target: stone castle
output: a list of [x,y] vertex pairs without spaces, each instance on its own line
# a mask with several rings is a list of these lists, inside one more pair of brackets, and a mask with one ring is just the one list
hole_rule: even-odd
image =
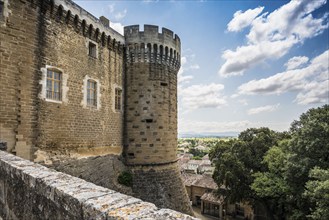
[[160,34],[157,26],[145,25],[143,31],[136,25],[124,27],[124,36],[109,27],[109,20],[102,16],[98,19],[70,0],[0,0],[0,74],[1,78],[0,101],[0,140],[7,144],[7,151],[35,162],[40,154],[57,153],[91,153],[97,155],[111,153],[121,153],[125,164],[133,174],[133,190],[139,198],[152,202],[159,206],[173,209],[187,213],[191,213],[188,197],[180,177],[176,162],[177,134],[177,74],[180,67],[180,38],[170,30],[163,28]]

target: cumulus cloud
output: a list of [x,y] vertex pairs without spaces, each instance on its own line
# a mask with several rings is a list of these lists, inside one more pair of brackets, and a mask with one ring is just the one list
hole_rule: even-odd
[[265,94],[269,95],[272,94],[280,94],[288,92],[294,91],[298,92],[297,97],[295,101],[299,104],[303,104],[318,103],[328,102],[329,84],[329,49],[318,56],[311,60],[309,64],[305,67],[297,69],[289,70],[284,72],[278,73],[270,77],[257,80],[253,80],[243,84],[238,87],[238,94],[242,95],[246,95]]
[[295,69],[302,66],[302,65],[306,64],[309,60],[309,58],[305,56],[297,56],[295,57],[294,57],[288,60],[288,62],[284,64],[286,66],[287,70],[290,70]]
[[224,89],[224,85],[220,84],[211,83],[206,85],[201,84],[197,85],[193,85],[185,88],[180,88],[179,90],[179,94],[181,98],[182,104],[185,108],[183,109],[192,110],[200,108],[219,108],[227,104],[226,97],[225,97],[221,95],[221,91]]
[[252,20],[250,30],[247,36],[247,44],[236,48],[235,50],[227,50],[223,52],[222,57],[225,61],[219,71],[219,75],[226,77],[236,75],[242,75],[247,69],[264,61],[270,59],[277,59],[285,55],[295,45],[299,43],[303,43],[305,40],[321,34],[324,30],[328,28],[328,12],[319,18],[314,18],[312,12],[321,7],[326,3],[326,0],[308,1],[310,0],[293,0],[271,13],[264,13]]
[[228,31],[235,32],[241,31],[243,28],[248,27],[257,16],[263,11],[264,7],[258,7],[254,9],[248,9],[247,11],[243,12],[240,10],[234,13],[233,19],[228,23],[227,28]]
[[266,112],[272,112],[278,109],[278,108],[280,104],[275,104],[277,105],[271,105],[261,106],[256,108],[252,108],[248,110],[248,115],[252,115]]
[[323,103],[329,103],[329,81],[328,79],[321,82],[315,82],[308,84],[304,90],[299,93],[294,101],[302,105],[312,104]]
[[239,132],[249,127],[251,123],[250,122],[246,120],[242,121],[237,121],[219,122],[213,121],[209,122],[205,121],[194,121],[181,119],[178,124],[179,130],[180,132],[187,133],[192,133],[199,132],[197,133],[214,132]]

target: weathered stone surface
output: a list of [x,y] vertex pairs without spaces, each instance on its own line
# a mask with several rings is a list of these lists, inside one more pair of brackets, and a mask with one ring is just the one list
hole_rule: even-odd
[[184,219],[191,220],[196,218],[171,210],[157,208],[154,204],[148,203],[136,198],[119,193],[93,184],[72,176],[55,171],[4,152],[0,150],[0,219],[10,220],[19,219],[27,219],[31,220],[36,219],[92,219]]
[[177,74],[180,67],[180,40],[176,34],[175,38],[172,31],[164,28],[160,34],[157,26],[149,25],[144,25],[144,31],[140,31],[138,25],[125,27],[124,34],[127,47],[126,52],[126,97],[125,120],[126,124],[124,140],[125,146],[123,154],[127,164],[132,171],[133,175],[133,190],[134,196],[153,203],[162,208],[169,208],[186,213],[193,214],[186,191],[181,179],[177,164]]
[[[0,74],[1,78],[0,101],[1,105],[0,114],[0,140],[7,142],[9,151],[27,159],[33,160],[35,151],[39,149],[49,152],[57,151],[63,154],[68,154],[72,151],[86,153],[90,148],[98,149],[94,152],[119,152],[122,147],[123,119],[123,111],[117,111],[114,107],[114,94],[115,88],[123,88],[123,44],[117,43],[124,40],[123,36],[117,33],[110,28],[102,25],[91,15],[71,1],[56,1],[54,6],[49,0],[4,1],[8,16],[5,21],[0,20],[0,36],[1,40],[0,51]],[[47,68],[55,68],[61,71],[63,80],[61,85],[62,101],[54,101],[45,98]],[[84,105],[86,98],[84,80],[87,77],[98,82],[97,95],[97,107],[89,107]],[[97,59],[88,55],[88,41],[94,42],[97,46]],[[87,22],[86,27],[82,27],[83,20]],[[87,33],[90,24],[92,28]]]
[[130,187],[126,187],[118,183],[117,180],[119,174],[128,169],[126,167],[119,159],[119,156],[113,155],[107,155],[105,156],[90,157],[76,160],[72,159],[64,162],[58,163],[54,163],[51,167],[57,170],[85,180],[96,184],[125,194],[132,195],[132,190]]
[[[96,155],[124,151],[125,163],[136,166],[131,168],[135,177],[133,192],[142,199],[150,192],[155,192],[146,198],[150,201],[155,202],[162,207],[170,207],[190,214],[188,197],[182,184],[176,167],[177,129],[177,75],[180,65],[180,38],[170,30],[163,28],[160,34],[157,25],[144,25],[144,31],[139,31],[139,25],[125,27],[125,37],[109,27],[105,19],[99,20],[70,0],[5,0],[5,19],[0,19],[0,74],[1,78],[0,101],[0,140],[7,142],[8,151],[27,159],[49,164],[55,159],[60,159],[63,154],[70,157],[75,154]],[[19,161],[8,157],[10,166],[4,164],[2,168],[19,179],[18,183],[13,182],[13,191],[8,191],[9,204],[13,205],[21,199],[28,201],[21,193],[25,192],[31,196],[31,200],[37,201],[41,195],[34,195],[28,186],[42,188],[44,195],[41,200],[49,199],[52,203],[47,203],[49,209],[55,210],[58,203],[62,203],[64,208],[57,213],[65,218],[81,218],[80,214],[76,216],[80,200],[73,199],[65,193],[73,187],[81,195],[88,195],[87,190],[79,187],[79,181],[63,174],[52,173],[40,167],[42,172],[37,174],[35,165]],[[61,72],[59,91],[61,99],[56,100],[47,98],[47,76],[48,70]],[[96,83],[95,90],[97,103],[94,107],[87,104],[87,83],[89,79]],[[86,173],[85,179],[106,185],[107,178]],[[44,207],[24,206],[24,210],[36,212],[31,217],[40,216]],[[14,212],[8,211],[7,216],[21,218],[23,212]],[[120,99],[115,96],[116,88],[125,96]],[[112,189],[121,189],[114,183],[110,183]],[[57,214],[47,217],[56,219]],[[113,172],[114,180],[118,172]],[[15,192],[23,198],[15,197]]]

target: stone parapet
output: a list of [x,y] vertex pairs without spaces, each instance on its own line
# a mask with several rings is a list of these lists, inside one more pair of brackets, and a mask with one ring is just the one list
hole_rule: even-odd
[[180,67],[180,63],[181,43],[179,37],[170,30],[162,27],[162,33],[159,33],[159,27],[154,25],[144,25],[144,31],[139,31],[139,25],[132,25],[124,27],[124,33],[126,48],[126,63],[134,63],[139,62],[144,63],[154,63],[163,65],[167,66],[177,73]]
[[196,218],[168,209],[159,209],[154,204],[145,202],[139,199],[119,193],[115,191],[101,187],[72,176],[58,172],[10,154],[6,152],[0,151],[0,219],[102,219],[182,219],[191,220]]

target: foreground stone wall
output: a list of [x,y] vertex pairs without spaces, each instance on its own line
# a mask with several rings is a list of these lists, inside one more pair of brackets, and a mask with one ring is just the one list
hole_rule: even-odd
[[1,151],[0,152],[0,218],[7,219],[109,219],[196,219],[192,217],[181,213],[166,209],[159,209],[153,204],[104,188],[66,174],[61,173]]

